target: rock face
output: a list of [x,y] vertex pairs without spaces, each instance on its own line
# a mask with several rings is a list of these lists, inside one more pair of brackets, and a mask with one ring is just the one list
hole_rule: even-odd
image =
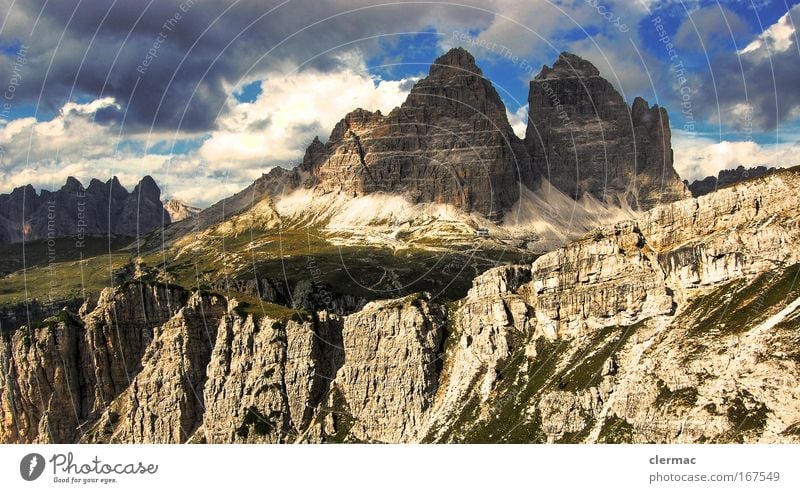
[[621,96],[590,62],[568,53],[562,53],[552,68],[545,66],[529,85],[529,116],[525,145],[538,173],[546,177],[556,188],[577,199],[587,194],[611,203],[625,203],[642,210],[687,197],[686,189],[674,169],[669,121],[666,109],[650,105],[638,96],[630,109]]
[[86,188],[76,179],[70,176],[62,188],[54,192],[43,190],[37,194],[31,185],[14,189],[11,193],[0,195],[0,244],[30,240],[68,236],[100,235],[139,236],[170,224],[170,217],[165,211],[160,199],[160,189],[150,176],[145,176],[130,193],[120,184],[116,176],[104,184],[94,178]]
[[402,106],[385,115],[358,109],[350,113],[336,125],[325,145],[315,139],[307,151],[300,169],[312,175],[310,184],[322,193],[339,192],[351,195],[360,195],[378,192],[405,194],[415,202],[433,202],[446,203],[493,218],[501,218],[503,210],[512,206],[519,197],[518,183],[533,183],[531,163],[521,141],[513,132],[507,119],[505,108],[497,92],[475,64],[474,58],[462,48],[452,50],[435,61],[427,77],[416,84]]
[[735,169],[721,170],[717,177],[709,176],[691,183],[688,187],[693,197],[704,195],[733,184],[746,180],[768,175],[777,172],[776,168],[761,166],[750,168],[739,166]]
[[191,218],[194,220],[202,209],[190,205],[177,199],[170,199],[164,203],[164,209],[167,213],[172,223]]
[[343,336],[345,358],[334,384],[341,392],[343,399],[354,422],[348,433],[356,441],[401,442],[413,440],[432,406],[438,387],[440,364],[438,356],[444,336],[445,311],[442,307],[429,304],[424,298],[413,295],[404,299],[370,303],[361,311],[346,319]]
[[342,361],[341,328],[343,323],[339,317],[325,315],[304,319],[299,316],[292,320],[282,321],[267,317],[255,322],[252,317],[244,319],[232,313],[223,321],[209,367],[209,379],[205,389],[206,410],[202,434],[196,439],[213,443],[281,443],[294,441],[307,426],[326,393]]
[[800,325],[800,227],[796,219],[800,170],[786,170],[696,198],[658,207],[633,220],[604,227],[524,265],[498,267],[478,276],[465,299],[444,307],[425,294],[374,302],[349,315],[289,310],[253,316],[223,296],[162,285],[132,284],[104,293],[74,314],[64,311],[39,326],[4,333],[0,350],[0,438],[3,442],[262,443],[309,442],[742,442],[797,443],[800,439],[800,357],[797,332]]
[[529,266],[501,267],[480,276],[454,317],[461,334],[457,350],[447,356],[444,372],[453,376],[428,425],[429,441],[518,442],[797,442],[800,407],[796,401],[800,369],[794,348],[799,321],[800,289],[793,280],[800,270],[795,246],[800,242],[800,231],[793,212],[799,204],[791,190],[800,183],[800,176],[794,171],[737,185],[703,197],[655,208],[638,220],[604,228],[540,258]]
[[87,429],[87,423],[108,409],[116,397],[129,387],[142,366],[142,357],[153,338],[153,329],[166,322],[186,300],[185,292],[163,286],[146,286],[133,284],[116,290],[106,289],[95,303],[87,303],[81,309],[80,317],[65,311],[35,327],[24,327],[10,334],[4,332],[0,363],[4,378],[0,394],[1,421],[0,442],[39,442],[66,443],[77,441]]
[[126,443],[166,443],[185,442],[202,422],[204,411],[203,389],[206,379],[206,369],[215,340],[219,323],[226,310],[225,299],[220,296],[195,292],[179,312],[154,331],[153,338],[142,358],[142,370],[137,374],[126,393],[118,399],[119,419],[111,436],[110,441]]

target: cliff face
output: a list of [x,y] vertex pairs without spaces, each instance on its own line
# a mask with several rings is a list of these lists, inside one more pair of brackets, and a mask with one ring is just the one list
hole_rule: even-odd
[[654,209],[636,220],[605,227],[525,265],[499,267],[477,277],[466,298],[445,307],[424,295],[374,302],[349,315],[297,312],[288,317],[244,315],[233,299],[163,286],[132,285],[104,292],[96,302],[84,305],[78,314],[64,313],[40,326],[4,334],[0,355],[4,378],[0,393],[0,436],[3,442],[201,442],[218,443],[479,441],[484,442],[798,442],[800,423],[800,356],[797,349],[800,308],[800,227],[797,223],[799,172],[790,170]]
[[[429,427],[431,440],[460,441],[666,442],[797,442],[800,408],[796,400],[800,369],[796,348],[800,288],[797,284],[800,232],[794,215],[799,199],[790,191],[800,183],[796,171],[735,186],[698,199],[686,200],[654,209],[638,220],[604,228],[536,260],[531,266],[503,267],[480,276],[456,316],[462,332],[458,348],[444,371],[461,377],[450,380],[448,391]],[[478,334],[491,334],[480,345]]]
[[73,177],[69,177],[65,185],[54,193],[43,189],[38,195],[32,186],[19,187],[8,194],[0,194],[0,244],[47,238],[81,235],[108,235],[133,236],[144,235],[171,222],[160,200],[160,189],[150,176],[145,176],[136,186],[132,192],[128,192],[115,177],[104,184],[94,178],[87,188]]
[[0,429],[0,439],[4,442],[51,442],[60,443],[76,441],[86,430],[85,424],[104,412],[119,394],[128,388],[142,367],[142,357],[153,339],[153,330],[171,318],[186,301],[186,293],[179,289],[133,284],[119,289],[106,289],[95,303],[86,302],[77,315],[64,311],[34,327],[24,327],[11,333],[3,333],[2,362],[4,380],[0,393],[3,425]]
[[556,188],[575,198],[588,194],[610,203],[624,203],[641,210],[687,197],[686,189],[674,169],[669,122],[666,110],[657,106],[650,107],[646,101],[637,97],[630,108],[610,83],[599,75],[599,71],[589,62],[569,53],[562,53],[552,68],[545,66],[530,84],[529,100],[529,117],[525,144],[538,173],[546,177]]
[[460,48],[452,50],[435,61],[427,77],[416,84],[402,106],[385,115],[359,109],[350,113],[335,127],[326,144],[316,141],[309,147],[301,168],[314,176],[313,184],[321,193],[338,192],[354,195],[382,192],[404,194],[416,202],[448,203],[469,211],[475,211],[491,218],[498,218],[519,199],[518,183],[532,184],[533,178],[530,161],[522,143],[512,130],[506,116],[505,106],[491,83],[484,78],[472,55]]

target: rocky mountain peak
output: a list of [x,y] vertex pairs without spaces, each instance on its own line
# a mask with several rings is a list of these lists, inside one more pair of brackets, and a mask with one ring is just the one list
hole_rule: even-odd
[[71,191],[79,191],[83,190],[83,186],[81,182],[74,177],[73,176],[69,176],[66,181],[65,185],[62,188],[62,190]]
[[90,182],[88,187],[86,187],[87,192],[92,193],[100,193],[107,188],[105,184],[101,181],[95,178],[91,178]]
[[305,183],[320,193],[342,193],[352,196],[379,192],[403,195],[412,201],[445,203],[495,219],[514,204],[519,194],[518,179],[528,184],[532,181],[530,161],[521,141],[514,133],[507,119],[505,106],[491,82],[484,78],[472,55],[462,48],[455,48],[437,59],[430,68],[429,76],[417,82],[404,103],[387,115],[360,109],[348,113],[335,127],[324,146],[317,138],[308,148],[300,169],[312,175]]
[[687,189],[674,169],[669,120],[666,110],[637,97],[630,108],[618,91],[599,72],[590,62],[569,53],[562,53],[552,68],[546,66],[530,83],[528,124],[525,143],[537,173],[547,177],[556,188],[576,199],[589,195],[607,203],[644,210],[659,204],[687,197]]
[[534,80],[560,79],[576,77],[580,78],[599,77],[601,72],[590,62],[576,55],[566,52],[562,52],[551,69],[545,64],[540,72]]
[[483,76],[482,71],[477,65],[473,56],[467,51],[460,47],[452,49],[435,60],[431,66],[429,72],[429,78],[438,79],[447,79],[461,75],[474,75]]
[[178,199],[174,199],[167,200],[164,204],[164,209],[167,213],[172,223],[177,222],[189,218],[195,218],[199,213],[201,209],[190,205]]
[[140,180],[134,189],[133,193],[137,195],[143,197],[159,199],[161,191],[159,187],[155,181],[151,176],[147,175]]

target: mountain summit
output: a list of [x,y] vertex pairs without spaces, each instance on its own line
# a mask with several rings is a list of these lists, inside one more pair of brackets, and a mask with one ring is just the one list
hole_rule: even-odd
[[562,53],[552,68],[545,66],[530,83],[529,102],[529,116],[525,145],[537,171],[561,191],[577,199],[587,194],[605,202],[631,206],[635,209],[649,209],[656,205],[688,197],[687,189],[674,169],[668,112],[657,105],[651,107],[643,98],[636,97],[631,107],[590,62],[570,53]]
[[530,182],[532,170],[525,147],[509,125],[505,107],[497,92],[475,64],[474,58],[465,50],[457,48],[435,60],[427,77],[417,82],[404,103],[387,115],[358,109],[345,116],[334,128],[326,144],[316,141],[308,148],[302,167],[314,177],[311,184],[323,193],[336,192],[355,196],[378,192],[403,194],[415,202],[436,202],[454,205],[466,211],[476,211],[490,218],[498,218],[519,199],[518,181]]
[[378,192],[403,194],[413,202],[433,202],[451,204],[467,212],[476,212],[497,221],[520,200],[523,188],[536,191],[549,183],[577,201],[587,194],[615,207],[642,209],[688,196],[685,187],[673,168],[667,111],[637,97],[631,108],[590,62],[570,53],[562,53],[552,68],[545,66],[530,84],[530,118],[524,142],[513,133],[504,104],[491,82],[484,77],[473,56],[462,48],[455,48],[438,58],[431,66],[427,77],[417,82],[404,103],[387,115],[358,108],[344,117],[335,127],[325,145],[316,138],[308,148],[300,169],[313,177],[304,183],[321,193],[343,193],[352,197]]

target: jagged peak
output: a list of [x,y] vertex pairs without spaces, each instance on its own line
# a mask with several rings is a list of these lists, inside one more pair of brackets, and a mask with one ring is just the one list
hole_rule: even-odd
[[101,188],[102,188],[104,184],[102,184],[104,183],[96,178],[92,178],[90,181],[89,185],[86,190],[97,190],[99,186]]
[[62,190],[83,190],[83,186],[81,182],[76,178],[72,176],[68,176],[65,184],[62,188]]
[[156,198],[160,196],[161,191],[155,180],[149,175],[145,175],[137,184],[134,189],[133,193],[139,195],[148,196],[152,196]]
[[483,77],[482,70],[477,66],[474,56],[462,47],[458,47],[452,49],[435,60],[431,66],[429,72],[429,78],[439,79],[444,78],[448,78],[459,75],[472,74]]
[[600,72],[591,62],[569,52],[562,52],[554,64],[552,68],[544,65],[539,73],[534,80],[558,79],[578,77],[583,78],[596,77],[600,77]]

